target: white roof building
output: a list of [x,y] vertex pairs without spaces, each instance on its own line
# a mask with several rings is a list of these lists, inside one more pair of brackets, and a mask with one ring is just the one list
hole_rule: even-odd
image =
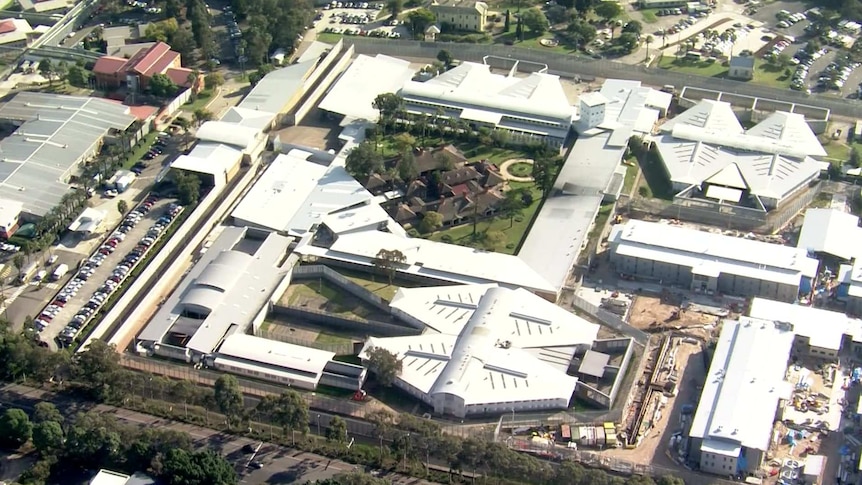
[[467,415],[502,413],[511,411],[567,408],[578,379],[565,373],[577,346],[591,346],[599,327],[523,289],[511,290],[492,285],[467,285],[460,286],[401,289],[390,304],[394,312],[427,326],[426,333],[418,336],[369,339],[360,356],[364,356],[370,348],[380,347],[396,354],[402,362],[402,369],[395,384],[435,408],[435,412],[463,417]]
[[270,375],[270,380],[277,380],[293,386],[308,389],[316,388],[329,361],[333,359],[334,353],[303,346],[291,344],[245,334],[234,334],[224,339],[214,358],[215,367],[221,369],[231,368],[235,371],[265,372]]
[[[770,321],[746,317],[741,317],[739,321],[724,321],[715,351],[692,423],[690,434],[693,446],[698,447],[703,461],[704,454],[735,459],[742,457],[743,449],[768,451],[779,400],[789,398],[792,390],[790,383],[784,380],[793,340],[793,334],[783,326]],[[760,463],[748,464],[756,469]],[[733,468],[728,474],[737,473]]]
[[[678,192],[693,186],[699,187],[707,197],[733,203],[740,202],[747,194],[756,197],[764,208],[771,208],[803,188],[820,174],[820,165],[812,157],[826,156],[825,151],[801,114],[781,112],[775,112],[746,132],[739,122],[728,102],[704,100],[661,126],[662,134],[654,140],[671,181]],[[710,187],[719,187],[715,193],[710,193]]]
[[0,45],[28,43],[35,31],[26,19],[20,18],[13,18],[0,21]]
[[214,143],[227,145],[237,148],[246,153],[250,153],[264,138],[261,130],[250,126],[244,126],[235,123],[224,121],[207,121],[201,125],[195,135],[197,139]]
[[851,260],[862,252],[859,248],[858,243],[862,238],[862,230],[859,226],[859,218],[849,213],[832,209],[817,208],[806,210],[803,224],[797,246],[809,252],[826,253],[845,260]]
[[83,234],[91,234],[97,230],[106,217],[107,213],[94,208],[88,208],[90,207],[84,209],[80,215],[72,222],[68,228],[69,231],[82,233]]
[[368,205],[373,197],[366,189],[347,173],[343,166],[334,164],[329,167],[310,161],[311,153],[293,148],[288,154],[281,154],[274,160],[232,213],[235,224],[274,230],[289,235],[299,236],[305,234],[328,215],[347,209]]
[[753,298],[749,312],[750,317],[790,323],[794,334],[808,339],[808,345],[819,350],[827,351],[831,354],[837,354],[841,349],[844,336],[849,336],[853,341],[862,343],[862,320],[851,318],[843,313],[807,306],[775,301],[761,298]]
[[403,83],[409,79],[415,74],[408,61],[379,54],[373,57],[360,54],[354,60],[350,66],[342,75],[319,104],[319,108],[326,111],[343,115],[348,119],[358,119],[376,122],[379,117],[379,113],[373,106],[374,99],[380,94],[397,92]]
[[180,155],[169,165],[174,169],[206,174],[212,176],[215,187],[227,184],[230,175],[240,164],[243,154],[239,149],[221,143],[207,142],[199,142],[188,155]]
[[562,287],[588,236],[591,227],[613,177],[619,167],[629,139],[633,134],[642,135],[650,131],[662,112],[667,110],[671,99],[670,95],[642,85],[636,81],[608,79],[599,92],[581,94],[581,102],[594,106],[601,106],[601,122],[598,129],[580,135],[570,152],[556,180],[554,189],[541,207],[517,256],[557,289]]
[[795,286],[799,286],[801,278],[812,278],[816,276],[819,264],[818,260],[807,256],[806,251],[788,246],[773,244],[677,226],[639,220],[631,220],[623,224],[615,225],[608,239],[615,254],[693,268],[692,273],[717,275],[725,273],[752,279]]

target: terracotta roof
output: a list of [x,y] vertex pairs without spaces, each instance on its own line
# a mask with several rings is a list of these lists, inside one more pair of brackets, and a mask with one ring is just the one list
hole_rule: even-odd
[[165,73],[172,81],[172,82],[178,86],[187,87],[191,86],[188,80],[189,75],[194,72],[192,69],[184,68],[169,68]]
[[452,167],[457,167],[463,164],[467,160],[461,151],[452,145],[448,145],[444,147],[430,150],[424,150],[418,155],[415,158],[418,170],[420,174],[430,171],[442,168],[442,161],[448,161]]
[[466,183],[464,184],[460,184],[453,186],[452,187],[452,193],[456,196],[462,195],[466,195],[470,193],[470,189]]
[[103,56],[97,60],[93,68],[93,73],[110,74],[112,75],[123,70],[128,61],[127,59],[110,56]]
[[163,42],[159,42],[148,49],[143,51],[143,56],[139,53],[134,56],[131,61],[131,70],[143,75],[150,77],[155,74],[162,73],[179,54],[170,50],[170,46]]
[[13,32],[17,29],[14,20],[15,19],[6,19],[0,23],[0,34],[4,34]]
[[469,166],[447,171],[442,174],[441,181],[449,186],[462,184],[470,180],[475,180],[481,177],[478,171],[472,167]]

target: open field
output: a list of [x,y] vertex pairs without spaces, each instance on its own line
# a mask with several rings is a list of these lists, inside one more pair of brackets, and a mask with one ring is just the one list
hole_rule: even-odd
[[683,73],[709,77],[723,77],[726,73],[728,69],[726,65],[716,61],[712,62],[702,60],[698,61],[691,60],[687,60],[680,58],[667,56],[663,56],[658,63],[659,68]]

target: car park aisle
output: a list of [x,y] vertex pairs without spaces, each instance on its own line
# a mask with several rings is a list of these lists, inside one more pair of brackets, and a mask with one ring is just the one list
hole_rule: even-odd
[[[150,210],[143,214],[133,226],[125,223],[136,216],[127,216],[117,229],[125,225],[130,228],[113,243],[108,243],[118,231],[109,234],[100,248],[111,246],[113,251],[105,250],[103,256],[95,256],[102,261],[98,265],[89,264],[86,258],[81,267],[72,270],[73,276],[69,283],[62,287],[52,302],[56,302],[60,295],[67,295],[62,308],[56,309],[47,324],[40,332],[42,341],[46,343],[52,348],[58,347],[57,337],[64,333],[64,328],[72,322],[76,315],[102,288],[113,274],[123,263],[128,254],[145,238],[153,225],[163,216],[174,201],[169,199],[155,200]],[[90,315],[97,313],[100,307],[109,297],[105,296],[99,306]],[[98,248],[91,257],[100,253]],[[130,266],[124,273],[128,274],[131,270]]]

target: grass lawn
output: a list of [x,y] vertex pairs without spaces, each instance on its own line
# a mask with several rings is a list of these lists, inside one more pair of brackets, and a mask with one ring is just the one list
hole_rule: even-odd
[[[476,236],[473,235],[473,224],[469,223],[435,232],[429,236],[430,240],[443,242],[445,235],[448,242],[463,246],[479,248],[506,254],[515,254],[518,249],[540,205],[542,195],[540,190],[536,189],[532,183],[525,183],[519,184],[509,183],[513,188],[530,187],[533,197],[533,203],[522,211],[522,215],[516,217],[511,221],[507,218],[495,218],[481,221],[476,224]],[[492,243],[483,239],[485,233],[499,231],[506,237],[498,243]]]
[[843,163],[849,160],[850,158],[851,147],[841,141],[829,138],[825,140],[821,139],[821,142],[827,154],[827,158],[833,161]]
[[408,284],[403,284],[398,279],[394,280],[391,286],[385,276],[374,276],[356,271],[347,271],[340,268],[336,270],[343,276],[367,290],[386,300],[391,300],[399,289],[403,286],[408,286]]
[[639,11],[642,18],[642,22],[648,24],[656,23],[658,20],[656,13],[658,9],[644,9]]
[[668,200],[673,200],[673,195],[672,185],[665,175],[661,162],[655,154],[647,153],[639,162],[645,184],[641,186],[647,190],[638,189],[642,196],[648,198],[656,198]]
[[192,113],[199,109],[205,108],[212,100],[212,90],[203,90],[198,94],[196,99],[192,102],[187,103],[181,107],[183,110]]
[[155,141],[158,134],[158,131],[152,131],[144,137],[132,151],[122,165],[123,168],[128,170],[146,154]]
[[366,318],[370,313],[369,309],[359,300],[342,292],[339,288],[329,284],[325,279],[307,281],[291,287],[292,293],[288,302],[290,306],[298,305],[303,300],[311,300],[315,306],[317,301],[324,300],[319,308],[310,308],[314,310],[319,310],[334,314],[353,316],[359,318]]
[[789,88],[792,76],[788,74],[787,69],[773,66],[760,58],[755,59],[755,73],[753,82],[781,89]]
[[325,43],[331,44],[335,44],[344,37],[342,34],[337,34],[328,32],[324,33],[325,32],[321,32],[316,34],[315,40]]
[[626,171],[622,193],[628,195],[626,194],[630,194],[638,173],[638,168],[636,159],[632,159],[629,163],[626,163]]
[[554,46],[545,46],[539,42],[544,39],[555,39],[559,41],[554,33],[547,33],[540,36],[532,36],[528,33],[523,41],[516,41],[514,29],[512,31],[494,37],[494,43],[509,43],[514,47],[533,49],[540,49],[546,51],[568,54],[577,51],[577,49],[560,41],[558,45]]
[[331,345],[343,345],[352,343],[352,339],[345,337],[321,331],[315,340],[316,343]]
[[698,61],[688,60],[671,56],[663,56],[658,63],[659,68],[690,74],[708,77],[721,77],[725,75],[728,69],[727,66],[719,62]]
[[831,206],[833,194],[831,193],[821,191],[817,195],[814,200],[810,203],[810,207],[815,208],[827,208]]
[[518,162],[514,163],[507,167],[507,171],[512,175],[518,177],[531,177],[533,165],[525,162]]

